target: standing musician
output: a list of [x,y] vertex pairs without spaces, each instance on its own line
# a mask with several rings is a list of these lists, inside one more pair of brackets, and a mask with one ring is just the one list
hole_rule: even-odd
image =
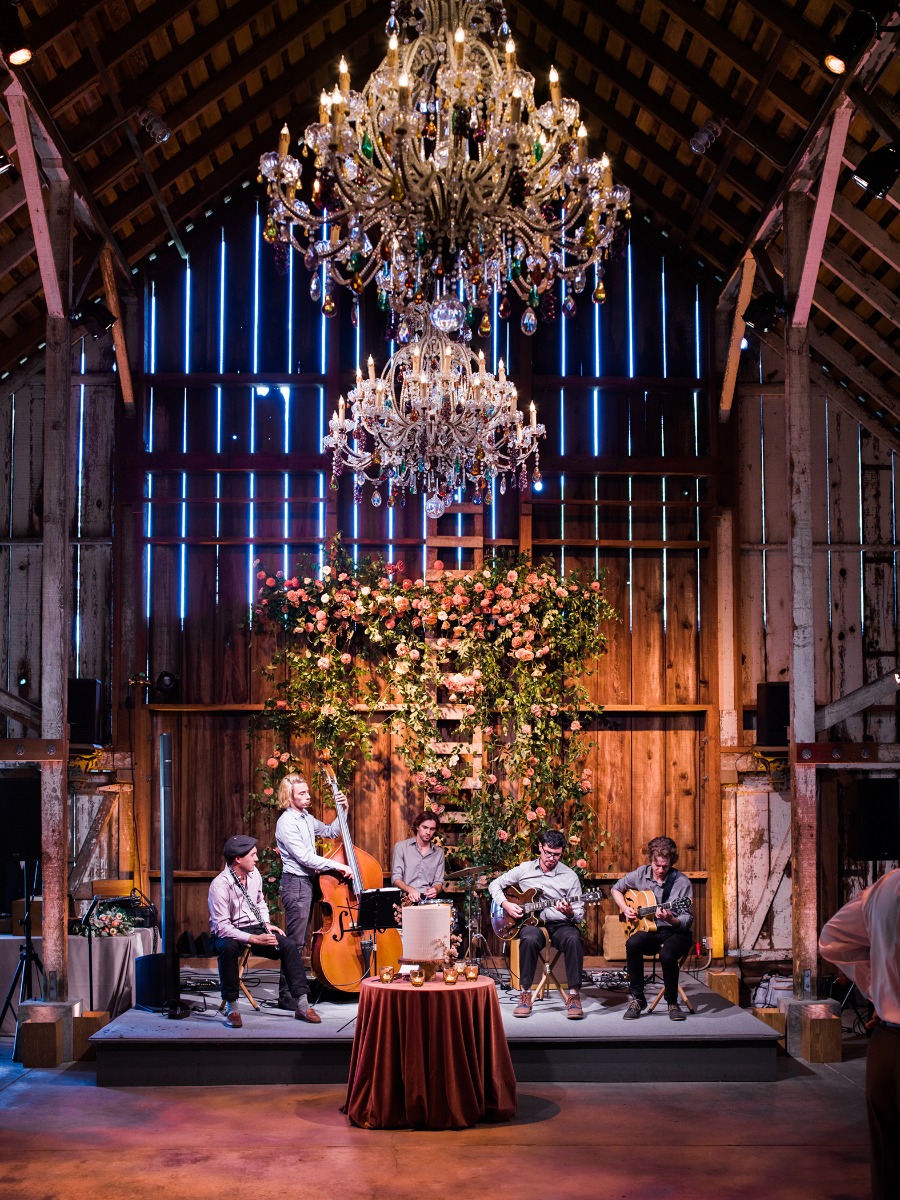
[[636,1020],[647,1006],[644,990],[644,956],[658,953],[663,973],[664,993],[670,1019],[680,1021],[687,1019],[678,1004],[679,961],[691,946],[691,911],[675,914],[668,905],[680,899],[692,900],[692,886],[688,877],[674,867],[678,855],[676,843],[664,835],[650,840],[648,847],[648,863],[620,878],[611,890],[611,896],[626,919],[633,920],[637,914],[623,893],[628,889],[650,891],[660,904],[655,912],[656,932],[637,931],[626,940],[626,962],[631,1000],[624,1015],[625,1020]]
[[434,899],[442,889],[445,869],[445,854],[443,849],[432,844],[438,828],[436,816],[424,810],[412,820],[413,838],[398,841],[393,847],[391,879],[394,886],[399,887],[408,901],[418,903],[424,899]]
[[215,940],[221,992],[226,1008],[226,1024],[232,1028],[240,1028],[243,1021],[238,1010],[240,958],[249,943],[256,954],[271,959],[280,959],[287,982],[287,994],[294,998],[295,1016],[299,1019],[310,1019],[301,1015],[299,1005],[306,982],[299,951],[293,942],[269,921],[269,912],[263,896],[261,874],[256,868],[258,857],[255,838],[236,834],[224,843],[225,868],[210,884],[208,899],[211,932]]
[[567,843],[565,837],[558,829],[542,830],[538,838],[538,858],[522,863],[494,879],[489,888],[492,899],[510,916],[517,919],[523,916],[523,907],[506,899],[503,889],[512,884],[521,891],[538,888],[547,900],[559,902],[555,906],[543,910],[540,925],[524,924],[519,931],[520,998],[512,1015],[525,1018],[531,1015],[533,1000],[530,988],[541,951],[545,947],[544,927],[548,932],[551,945],[563,953],[568,987],[566,1018],[583,1020],[584,1014],[580,994],[584,953],[583,941],[577,924],[584,916],[581,885],[577,874],[560,860]]
[[[276,824],[276,842],[282,861],[282,874],[279,895],[284,910],[287,937],[296,945],[299,956],[304,946],[313,898],[313,876],[323,872],[337,872],[352,881],[352,871],[348,866],[317,854],[315,847],[315,837],[331,838],[341,836],[338,818],[327,825],[309,813],[311,798],[308,784],[300,774],[288,774],[280,782],[276,801],[283,811]],[[298,1001],[293,1000],[294,993],[283,969],[279,981],[279,1008],[297,1008],[297,1016],[313,1024],[320,1024],[321,1018],[308,1003],[308,980],[301,960],[302,989]],[[346,809],[349,803],[343,793],[339,793],[336,801]]]

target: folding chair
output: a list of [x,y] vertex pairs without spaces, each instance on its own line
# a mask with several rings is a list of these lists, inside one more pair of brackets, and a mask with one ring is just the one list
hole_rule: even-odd
[[[245,968],[252,954],[252,949],[249,943],[242,953],[239,962],[239,986],[254,1010],[259,1011],[260,1006],[255,1000],[252,994],[243,981],[243,976]],[[226,1006],[226,1001],[222,999],[218,1011],[223,1011]]]

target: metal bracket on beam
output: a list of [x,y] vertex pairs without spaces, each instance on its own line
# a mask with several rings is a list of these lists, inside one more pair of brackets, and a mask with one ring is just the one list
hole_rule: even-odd
[[872,765],[880,763],[879,744],[873,743],[796,743],[793,760],[796,765],[813,765],[862,764]]
[[46,739],[30,738],[20,739],[0,739],[0,762],[8,763],[17,762],[45,762],[68,761],[68,743],[66,738],[50,738]]

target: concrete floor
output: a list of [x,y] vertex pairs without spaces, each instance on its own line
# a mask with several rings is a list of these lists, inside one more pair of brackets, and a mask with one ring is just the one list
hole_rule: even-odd
[[339,1110],[344,1089],[333,1086],[256,1087],[250,1078],[231,1088],[98,1089],[90,1064],[52,1070],[27,1070],[11,1062],[11,1039],[0,1042],[0,1199],[5,1200],[144,1200],[221,1200],[239,1192],[260,1199],[336,1196],[343,1200],[421,1200],[433,1197],[539,1200],[778,1200],[863,1200],[868,1194],[868,1147],[864,1106],[864,1044],[845,1044],[845,1063],[813,1066],[780,1057],[778,1081],[770,1084],[624,1084],[521,1085],[518,1116],[514,1123],[454,1133],[365,1131],[349,1127]]

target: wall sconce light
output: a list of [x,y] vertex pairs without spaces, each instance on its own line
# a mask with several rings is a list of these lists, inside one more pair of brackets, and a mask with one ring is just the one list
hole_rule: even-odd
[[17,67],[28,65],[32,58],[32,52],[21,24],[18,4],[13,0],[0,0],[0,52],[10,66]]
[[722,133],[726,124],[725,119],[717,116],[712,116],[698,128],[689,140],[689,146],[694,153],[700,155],[705,154],[711,145]]
[[747,326],[758,333],[765,333],[770,331],[775,324],[779,316],[784,315],[787,310],[783,302],[770,291],[766,291],[755,297],[750,301],[741,318]]
[[885,197],[900,176],[900,143],[889,143],[866,154],[852,174],[853,180],[864,190],[879,198]]
[[890,3],[883,0],[864,0],[863,4],[853,9],[848,16],[841,33],[836,38],[832,47],[825,55],[823,61],[827,71],[838,76],[845,74],[849,67],[861,54],[865,48],[882,29],[879,24],[890,7]]

